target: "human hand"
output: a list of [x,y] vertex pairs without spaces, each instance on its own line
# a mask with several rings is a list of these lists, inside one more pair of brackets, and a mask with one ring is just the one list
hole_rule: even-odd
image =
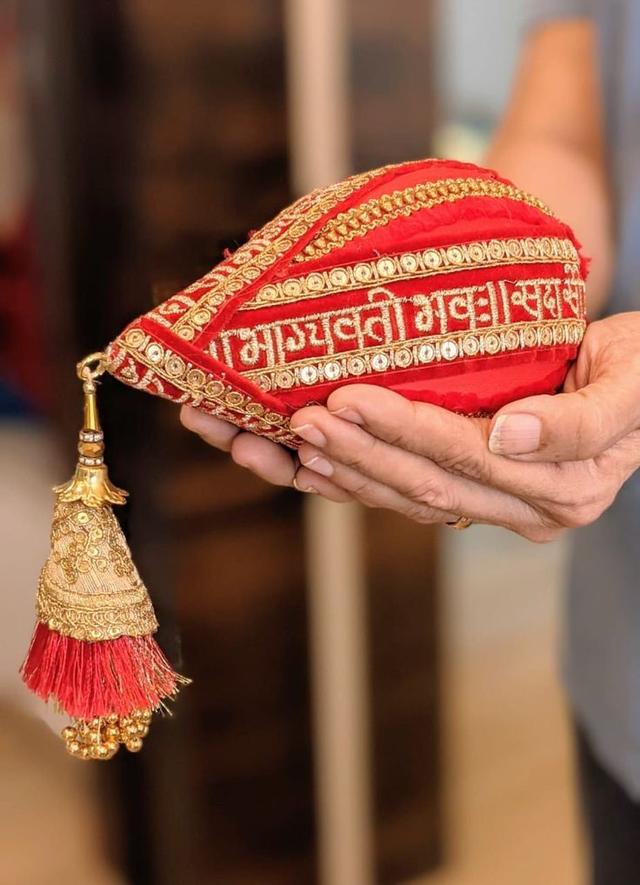
[[352,496],[326,478],[318,476],[313,478],[313,484],[309,480],[304,487],[299,483],[299,475],[305,476],[308,471],[300,470],[300,463],[296,454],[270,440],[242,430],[228,422],[202,412],[190,406],[183,406],[180,415],[181,422],[188,429],[196,433],[207,443],[213,447],[231,454],[232,459],[240,466],[250,470],[263,479],[275,485],[297,487],[299,491],[316,491],[330,500],[341,503],[351,500]]
[[562,395],[532,397],[506,406],[491,420],[462,417],[431,405],[412,402],[387,390],[367,385],[348,385],[332,393],[326,407],[312,406],[300,410],[292,419],[292,428],[306,440],[299,453],[302,467],[282,448],[194,410],[183,409],[183,423],[216,447],[230,451],[235,461],[275,484],[288,485],[295,481],[299,490],[314,491],[336,501],[356,499],[369,506],[391,508],[421,523],[448,522],[464,515],[476,521],[501,525],[535,541],[551,541],[565,529],[593,522],[611,503],[622,485],[640,463],[640,312],[608,318],[589,326],[576,364],[571,368]]
[[365,385],[345,386],[331,395],[326,407],[310,406],[296,413],[291,426],[307,441],[298,452],[303,466],[297,476],[298,487],[318,486],[326,479],[366,505],[394,509],[421,523],[446,522],[463,515],[478,521],[504,526],[534,541],[551,541],[567,528],[585,525],[595,520],[611,504],[623,483],[640,465],[640,313],[620,314],[589,326],[578,359],[570,371],[562,395],[530,397],[505,407],[491,420],[466,418],[427,404],[413,403],[387,390]]

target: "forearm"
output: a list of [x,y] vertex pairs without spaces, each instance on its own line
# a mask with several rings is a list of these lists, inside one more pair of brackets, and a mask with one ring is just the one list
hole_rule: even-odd
[[511,133],[507,131],[498,134],[487,155],[486,164],[514,182],[542,199],[564,220],[571,225],[591,262],[588,286],[588,313],[593,318],[600,314],[607,300],[613,263],[613,246],[610,226],[606,185],[598,168],[591,158],[570,146],[548,139]]
[[544,200],[571,225],[591,260],[591,270],[587,291],[589,311],[593,317],[601,311],[607,296],[613,263],[613,242],[610,219],[610,200],[605,172],[602,100],[597,61],[597,43],[594,27],[587,18],[548,23],[532,31],[525,42],[509,105],[486,159],[487,165]]

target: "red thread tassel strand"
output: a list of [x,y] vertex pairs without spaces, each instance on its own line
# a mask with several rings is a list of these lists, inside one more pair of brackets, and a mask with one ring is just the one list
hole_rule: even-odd
[[162,702],[175,696],[183,679],[175,673],[153,637],[121,637],[117,639],[90,643],[64,636],[39,623],[35,627],[31,645],[21,671],[24,680],[29,689],[45,701],[52,699],[73,718],[86,719],[114,714],[125,716],[135,710],[155,710],[162,706]]

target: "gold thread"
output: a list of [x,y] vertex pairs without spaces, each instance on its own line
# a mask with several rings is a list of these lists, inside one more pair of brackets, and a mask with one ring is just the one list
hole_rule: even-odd
[[578,262],[579,258],[575,245],[568,239],[551,237],[493,239],[418,250],[316,271],[306,275],[268,284],[261,288],[253,298],[240,306],[241,311],[255,310],[271,304],[291,303],[305,299],[337,294],[367,287],[379,283],[415,279],[436,275],[474,269],[498,267],[513,264],[556,262]]
[[540,200],[510,184],[492,179],[467,177],[458,179],[452,178],[430,181],[382,195],[345,211],[330,219],[305,248],[293,260],[297,263],[312,260],[338,249],[355,238],[363,237],[369,232],[402,216],[408,217],[418,211],[472,197],[486,197],[514,200],[535,208],[552,217],[554,213]]
[[[149,314],[186,340],[192,340],[210,321],[225,300],[259,278],[277,259],[288,252],[321,216],[360,187],[393,167],[383,167],[307,195],[280,213],[224,263]],[[134,386],[174,399],[164,388],[165,381],[183,393],[178,402],[187,402],[256,432],[292,445],[299,442],[289,429],[289,417],[266,409],[259,402],[190,363],[134,326],[113,342],[108,351],[108,370]],[[490,179],[472,178],[458,179],[450,178],[392,192],[341,213],[327,223],[295,261],[305,261],[330,251],[401,215],[409,215],[418,210],[472,196],[500,197],[520,201],[553,215],[542,202],[510,185]],[[370,282],[383,281],[377,265],[384,260],[393,269],[397,280],[453,271],[483,263],[487,267],[538,260],[576,261],[578,256],[572,241],[546,237],[535,239],[490,240],[396,256],[385,256],[376,263],[377,279]],[[249,310],[265,303],[293,301],[316,295],[310,291],[302,294],[285,293],[286,286],[297,281],[293,278],[282,283],[263,287],[254,299],[240,308]],[[362,264],[330,269],[298,279],[307,289],[309,279],[320,277],[323,291],[331,279],[331,294],[371,284],[355,278],[335,284],[336,271],[352,272]],[[448,266],[411,271],[411,258],[436,252]],[[396,368],[404,368],[412,342],[397,342]],[[357,351],[339,355],[336,359],[355,357],[353,376],[368,370]],[[247,378],[272,370],[244,373]],[[497,244],[502,244],[502,258],[497,253]],[[282,388],[293,386],[288,377]],[[275,290],[273,300],[264,294]],[[197,302],[188,294],[198,292]],[[482,331],[492,343],[488,329]],[[404,259],[407,268],[397,264]]]
[[[377,287],[369,291],[367,304],[223,332],[224,358],[234,368],[234,358],[226,343],[234,335],[257,353],[246,351],[249,364],[258,362],[260,349],[271,353],[271,366],[243,372],[243,376],[266,391],[329,382],[396,369],[402,370],[437,360],[453,361],[462,358],[555,344],[578,344],[583,335],[584,287],[577,263],[565,263],[566,278],[512,280],[514,290],[509,296],[510,303],[524,309],[533,319],[520,324],[498,323],[497,298],[481,298],[478,286],[457,288],[397,299],[389,289]],[[290,430],[288,415],[266,409],[260,402],[188,362],[135,326],[127,331],[108,351],[109,370],[131,384],[182,403],[188,402],[258,434],[265,435],[292,446],[299,442]],[[410,318],[402,315],[401,305],[409,301],[420,308],[412,320],[416,330],[430,331],[435,312],[450,311],[452,320],[468,319],[469,329],[447,336],[447,318],[442,314],[439,336],[407,336],[406,323]],[[386,346],[370,346],[336,353],[336,344],[329,346],[326,337],[333,330],[340,340],[365,339],[354,315],[379,308],[380,314],[366,319],[361,327],[376,338],[382,334]],[[326,355],[289,364],[283,355],[276,361],[272,345],[258,343],[257,335],[274,336],[278,354],[284,346],[288,354],[305,348],[307,337],[301,326],[307,325],[312,346],[327,345]],[[285,342],[280,326],[291,324],[297,337],[294,344]],[[566,301],[575,317],[559,322]],[[167,394],[165,382],[182,391],[182,397]],[[555,248],[550,240],[543,250],[552,255]],[[504,282],[498,281],[504,305]],[[427,349],[420,354],[415,351],[417,344]],[[436,299],[437,305],[429,307],[429,298]],[[314,326],[322,322],[322,334]],[[476,326],[494,320],[489,326]]]
[[117,607],[107,607],[106,600],[103,608],[94,607],[94,601],[82,608],[73,597],[62,601],[54,598],[46,584],[42,582],[39,586],[37,609],[37,616],[39,621],[58,633],[83,641],[99,641],[117,638],[121,636],[142,636],[154,633],[158,625],[148,597],[144,600],[124,606],[119,602]]
[[95,641],[127,636],[150,635],[158,627],[150,598],[131,559],[130,551],[110,506],[87,506],[78,500],[69,503],[59,502],[55,506],[51,535],[51,551],[40,575],[37,608],[38,619],[57,632],[82,641]]
[[569,345],[576,346],[582,341],[586,324],[584,320],[563,319],[492,326],[484,329],[423,337],[391,344],[383,348],[364,348],[339,354],[333,354],[320,360],[309,359],[289,364],[281,369],[267,368],[243,373],[243,377],[257,384],[266,392],[329,383],[367,375],[375,375],[389,371],[410,369],[431,364],[445,363],[454,364],[464,359],[478,358],[541,347]]
[[[282,375],[276,386],[284,389],[294,386],[290,365],[315,365],[318,359],[331,359],[394,343],[403,345],[428,333],[446,336],[449,328],[464,322],[466,331],[493,327],[508,328],[511,324],[511,306],[524,312],[527,323],[550,320],[582,318],[584,314],[584,285],[577,263],[564,263],[564,277],[487,281],[481,285],[470,285],[398,296],[389,287],[375,286],[366,292],[366,301],[340,308],[281,318],[275,321],[228,329],[222,332],[217,342],[213,342],[210,350],[235,370],[253,379],[255,372],[274,370]],[[508,316],[501,312],[496,290],[497,285],[502,295],[501,303],[509,305]],[[309,349],[316,350],[316,356],[296,360],[295,355]],[[315,383],[311,369],[302,380],[307,384]],[[343,342],[354,342],[355,348],[346,350]],[[332,370],[335,380],[341,375],[333,364]],[[361,374],[365,369],[361,368],[349,374]]]

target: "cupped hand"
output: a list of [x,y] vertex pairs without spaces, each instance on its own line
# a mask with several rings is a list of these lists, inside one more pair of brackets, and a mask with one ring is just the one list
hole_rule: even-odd
[[475,521],[501,525],[535,541],[550,541],[565,529],[593,522],[612,502],[623,483],[640,465],[640,313],[629,313],[599,321],[589,326],[577,361],[569,373],[563,393],[556,396],[538,396],[511,403],[490,420],[463,417],[431,405],[412,402],[388,390],[367,385],[348,385],[332,393],[325,407],[311,406],[301,410],[292,418],[292,428],[306,441],[299,452],[300,468],[290,454],[267,440],[259,439],[192,410],[183,410],[183,422],[213,445],[230,451],[235,461],[278,485],[295,483],[300,490],[314,491],[339,502],[355,498],[368,506],[390,508],[422,523],[449,522],[463,515]]
[[188,429],[199,435],[206,443],[222,451],[229,452],[233,460],[240,466],[248,469],[263,479],[275,485],[284,486],[295,486],[299,491],[316,492],[335,502],[342,503],[352,499],[349,493],[325,478],[318,476],[304,486],[299,483],[300,463],[296,455],[289,450],[265,438],[243,431],[231,424],[213,416],[208,415],[190,406],[183,406],[180,415],[181,422]]

